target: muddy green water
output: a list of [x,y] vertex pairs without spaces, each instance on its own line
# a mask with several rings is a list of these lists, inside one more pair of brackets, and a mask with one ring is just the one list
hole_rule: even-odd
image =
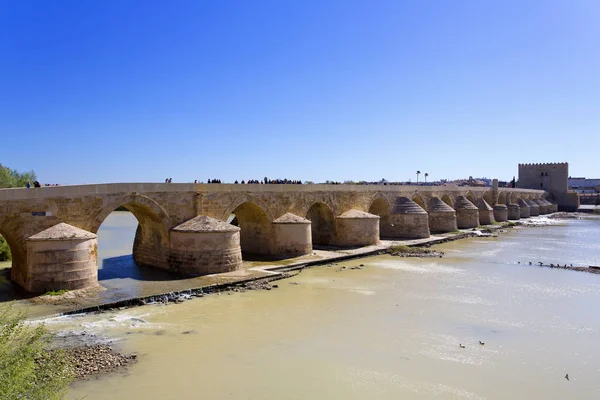
[[70,398],[103,399],[399,399],[599,399],[600,391],[600,275],[528,266],[528,261],[581,265],[600,265],[600,221],[574,220],[552,226],[517,230],[497,238],[468,239],[437,246],[447,253],[443,259],[406,259],[382,256],[342,263],[349,266],[364,263],[365,269],[337,271],[339,267],[315,267],[294,278],[277,282],[280,288],[268,291],[213,295],[174,305],[154,305],[94,315],[51,318],[46,323],[54,331],[95,333],[114,340],[121,351],[138,353],[140,361],[123,374],[114,374],[74,384]]

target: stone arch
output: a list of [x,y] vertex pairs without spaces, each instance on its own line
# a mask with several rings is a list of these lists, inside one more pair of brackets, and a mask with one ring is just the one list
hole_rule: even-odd
[[483,193],[482,198],[489,204],[487,205],[493,206],[493,197],[491,191],[487,191]]
[[418,192],[417,192],[412,196],[411,200],[418,204],[423,210],[427,211],[426,201],[423,199],[422,195]]
[[382,193],[378,193],[372,200],[368,210],[369,214],[378,215],[380,218],[379,226],[380,228],[380,236],[389,236],[389,232],[391,225],[390,219],[391,211],[391,207],[388,200]]
[[502,191],[501,191],[498,196],[498,204],[503,204],[505,205],[509,203],[507,203],[507,199],[506,192]]
[[311,227],[312,243],[316,245],[332,245],[335,241],[335,218],[332,210],[326,203],[320,202],[316,202],[311,205],[306,214],[306,218],[311,221]]
[[454,208],[454,200],[452,196],[448,194],[444,194],[441,198],[441,200],[452,208]]
[[241,203],[231,210],[227,215],[235,214],[235,219],[240,230],[240,244],[243,254],[252,255],[269,255],[271,250],[272,234],[272,219],[267,213],[265,209],[250,199]]
[[172,226],[171,219],[163,208],[154,200],[146,196],[134,192],[112,198],[97,212],[90,226],[86,229],[96,234],[104,221],[116,208],[123,207],[130,211],[136,218],[138,223],[133,246],[133,258],[136,263],[166,269],[168,269],[169,234],[169,230]]
[[465,196],[471,203],[476,204],[476,200],[475,196],[471,190],[469,190],[465,195]]
[[90,226],[82,228],[96,234],[104,221],[114,210],[120,207],[124,207],[133,213],[141,227],[143,220],[149,220],[163,225],[165,232],[171,228],[172,224],[171,220],[166,211],[155,201],[147,196],[135,193],[114,197],[97,212]]
[[10,219],[6,218],[0,219],[0,235],[4,238],[8,245],[11,252],[11,278],[12,280],[20,283],[24,281],[26,270],[26,250],[25,237],[21,237],[13,232],[13,230],[10,225]]
[[234,210],[244,203],[253,203],[263,211],[271,223],[274,220],[273,215],[269,209],[263,201],[256,197],[250,194],[246,194],[239,197],[234,200],[225,211],[221,219],[224,221],[227,221],[230,215],[234,214]]

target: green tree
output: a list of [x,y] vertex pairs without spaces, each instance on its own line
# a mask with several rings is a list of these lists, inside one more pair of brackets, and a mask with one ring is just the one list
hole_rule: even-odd
[[26,399],[30,400],[63,399],[73,378],[73,374],[70,369],[68,356],[61,350],[48,350],[51,338],[43,324],[35,326],[26,323],[24,313],[14,311],[12,304],[0,305],[0,398],[6,400]]
[[10,248],[8,244],[4,238],[0,235],[0,261],[4,261],[9,260],[11,259],[11,255]]
[[[17,171],[0,164],[0,188],[4,188],[25,187],[28,181],[32,184],[37,178],[35,172],[32,171],[21,173]],[[0,261],[5,261],[10,259],[11,257],[10,249],[4,238],[0,234]]]
[[16,170],[13,170],[1,164],[0,165],[0,188],[4,188],[25,187],[28,180],[31,183],[37,179],[36,175],[34,171],[25,172],[21,173]]

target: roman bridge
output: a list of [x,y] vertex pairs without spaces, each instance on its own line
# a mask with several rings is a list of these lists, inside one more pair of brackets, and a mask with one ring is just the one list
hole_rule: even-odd
[[433,232],[445,232],[555,211],[556,205],[549,202],[544,191],[527,189],[439,186],[225,184],[188,184],[121,183],[52,187],[8,189],[0,189],[0,233],[8,242],[13,256],[11,278],[28,291],[37,292],[61,289],[75,289],[97,285],[97,233],[104,220],[117,208],[124,207],[132,212],[139,222],[133,248],[135,262],[185,275],[199,275],[226,272],[242,268],[242,254],[252,254],[275,259],[291,258],[311,253],[314,246],[357,247],[377,243],[380,238],[426,238]]

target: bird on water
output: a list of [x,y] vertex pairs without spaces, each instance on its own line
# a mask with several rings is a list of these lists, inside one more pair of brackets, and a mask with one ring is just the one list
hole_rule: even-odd
[[565,376],[565,380],[566,378],[569,382],[570,379],[569,378],[568,372]]
[[460,348],[464,348],[467,346],[460,344],[459,345]]
[[480,346],[481,345],[485,345],[485,343],[481,341],[479,341]]

